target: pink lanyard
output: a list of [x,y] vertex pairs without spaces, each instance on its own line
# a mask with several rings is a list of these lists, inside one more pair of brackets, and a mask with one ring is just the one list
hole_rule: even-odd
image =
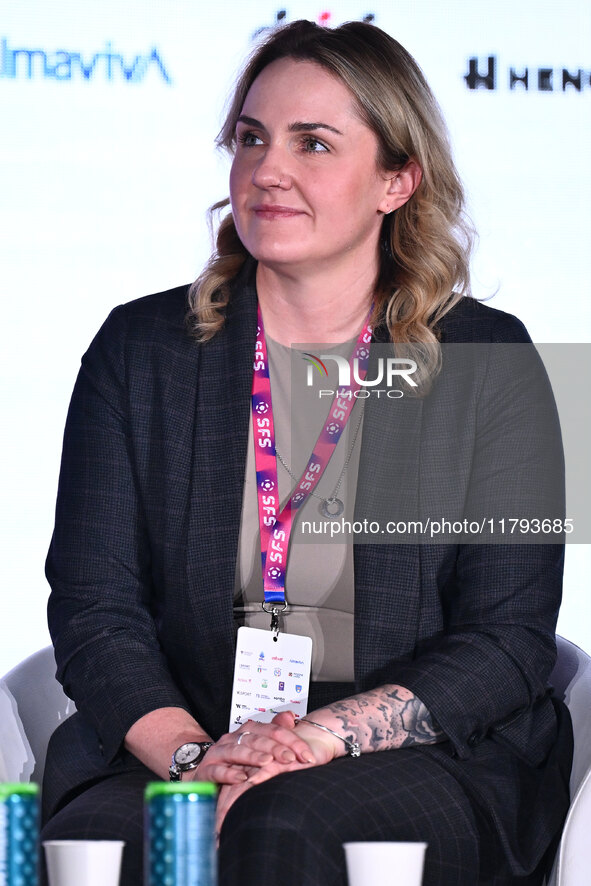
[[[252,390],[252,410],[261,552],[264,587],[264,609],[272,614],[272,628],[277,629],[277,612],[286,608],[285,581],[289,543],[294,517],[320,480],[347,424],[355,402],[355,395],[366,376],[372,332],[368,317],[349,361],[350,377],[356,380],[351,386],[339,388],[336,392],[327,417],[305,469],[284,508],[279,513],[279,501],[275,435],[267,347],[261,311],[259,306]],[[357,371],[353,372],[356,363]]]

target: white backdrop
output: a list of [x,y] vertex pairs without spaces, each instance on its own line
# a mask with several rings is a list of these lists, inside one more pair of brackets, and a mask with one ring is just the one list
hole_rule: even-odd
[[[324,7],[316,2],[296,2],[287,9],[263,0],[219,0],[213,7],[194,0],[24,0],[4,5],[0,19],[0,277],[3,325],[2,507],[0,575],[0,674],[46,642],[44,559],[51,532],[62,435],[68,401],[82,352],[113,305],[194,279],[209,252],[205,207],[226,194],[227,161],[214,153],[212,146],[230,84],[256,33],[283,15],[285,21],[303,17],[331,24],[368,16],[402,42],[420,62],[444,109],[481,242],[474,264],[474,291],[480,297],[496,294],[491,304],[519,315],[538,342],[589,342],[591,338],[590,262],[591,134],[591,6],[584,0],[495,0],[416,0],[409,2],[343,0]],[[591,649],[588,578],[591,561],[588,545],[568,546],[565,597],[559,631]],[[528,80],[511,84],[511,72]]]

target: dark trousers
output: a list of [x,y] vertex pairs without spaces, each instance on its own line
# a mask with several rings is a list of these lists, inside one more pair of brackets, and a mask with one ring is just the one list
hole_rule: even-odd
[[[343,842],[357,840],[391,840],[428,842],[423,886],[508,886],[541,883],[541,876],[515,879],[506,869],[502,850],[492,827],[456,779],[445,767],[445,749],[424,747],[362,755],[360,759],[340,758],[329,765],[279,776],[244,793],[230,811],[222,830],[220,845],[220,886],[347,886]],[[122,886],[142,886],[143,787],[154,776],[144,768],[116,774],[91,786],[63,806],[43,828],[42,839],[125,839]]]

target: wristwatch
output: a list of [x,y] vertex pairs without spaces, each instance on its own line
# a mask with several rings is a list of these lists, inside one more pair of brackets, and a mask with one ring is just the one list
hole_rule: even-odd
[[213,742],[204,741],[206,742],[190,742],[182,745],[172,754],[172,761],[169,770],[170,782],[176,782],[181,780],[182,773],[196,768],[203,758],[208,749],[212,746]]

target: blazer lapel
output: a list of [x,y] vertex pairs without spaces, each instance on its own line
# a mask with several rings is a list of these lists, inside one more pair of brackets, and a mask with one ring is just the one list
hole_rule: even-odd
[[248,433],[253,358],[256,335],[256,291],[249,262],[234,284],[232,298],[228,306],[225,327],[211,341],[201,346],[197,384],[187,551],[187,576],[191,594],[197,596],[208,629],[207,648],[216,658],[226,680],[231,683],[235,640],[232,610],[236,560],[241,514]]
[[[373,396],[374,391],[366,400],[355,512],[355,520],[379,523],[378,534],[368,531],[358,537],[354,547],[355,584],[355,674],[359,691],[388,680],[388,666],[392,661],[408,658],[416,643],[419,622],[420,568],[419,545],[396,542],[396,536],[387,534],[384,527],[388,521],[407,520],[419,517],[420,504],[419,497],[420,440],[423,414],[423,400],[411,396],[395,399]],[[377,358],[386,354],[380,330],[376,330],[377,347],[372,347],[368,377],[376,378]]]

